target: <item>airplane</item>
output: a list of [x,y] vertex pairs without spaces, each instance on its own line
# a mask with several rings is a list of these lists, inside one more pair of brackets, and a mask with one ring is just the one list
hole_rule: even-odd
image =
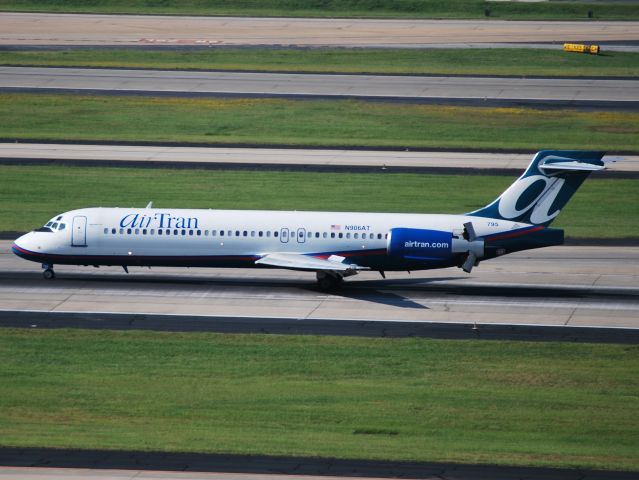
[[603,160],[604,152],[591,151],[545,150],[537,153],[523,174],[495,200],[484,207],[462,215],[335,212],[190,209],[155,209],[150,202],[146,208],[86,208],[60,213],[41,227],[16,239],[11,250],[19,257],[42,264],[44,279],[55,279],[54,264],[122,266],[127,273],[130,266],[218,267],[277,268],[315,272],[320,290],[339,288],[344,278],[369,270],[378,272],[385,278],[385,271],[410,271],[457,267],[468,273],[482,261],[518,251],[563,244],[564,230],[548,227],[591,172],[604,169],[611,160]]

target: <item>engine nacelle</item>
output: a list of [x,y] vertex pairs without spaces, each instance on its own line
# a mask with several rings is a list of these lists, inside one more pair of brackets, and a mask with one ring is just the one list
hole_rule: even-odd
[[404,228],[394,228],[389,231],[387,246],[387,255],[396,256],[409,260],[424,260],[439,261],[451,259],[453,253],[452,247],[453,243],[453,237],[452,232],[422,229]]

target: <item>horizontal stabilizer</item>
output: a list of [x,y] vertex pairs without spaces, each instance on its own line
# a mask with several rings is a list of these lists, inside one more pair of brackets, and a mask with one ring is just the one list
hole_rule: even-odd
[[575,161],[566,161],[564,162],[559,162],[547,163],[539,166],[540,170],[549,175],[559,172],[577,171],[588,172],[597,171],[605,169],[605,165],[597,165],[590,163]]
[[310,256],[294,253],[272,253],[264,256],[255,262],[256,264],[296,270],[311,271],[332,271],[343,272],[359,270],[369,270],[369,267],[363,267],[353,264],[342,263],[339,259],[342,258],[333,256],[326,260]]

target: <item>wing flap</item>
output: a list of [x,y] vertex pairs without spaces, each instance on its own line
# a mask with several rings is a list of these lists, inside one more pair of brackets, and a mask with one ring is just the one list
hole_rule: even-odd
[[342,263],[343,257],[332,256],[327,259],[322,259],[310,256],[294,253],[271,253],[265,255],[254,263],[256,264],[296,270],[313,271],[331,271],[344,272],[360,270],[368,270],[369,268],[352,264]]

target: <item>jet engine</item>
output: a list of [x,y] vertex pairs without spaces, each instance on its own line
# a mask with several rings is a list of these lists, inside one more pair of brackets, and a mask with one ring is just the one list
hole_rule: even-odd
[[466,223],[462,235],[454,235],[449,231],[407,228],[394,228],[390,230],[387,242],[387,254],[412,261],[427,261],[444,262],[457,258],[461,267],[466,271],[470,271],[484,255],[484,240],[477,238],[471,223]]
[[452,242],[453,236],[451,232],[424,229],[402,228],[395,228],[390,230],[387,242],[387,255],[400,257],[406,260],[447,260],[451,258],[452,254]]

